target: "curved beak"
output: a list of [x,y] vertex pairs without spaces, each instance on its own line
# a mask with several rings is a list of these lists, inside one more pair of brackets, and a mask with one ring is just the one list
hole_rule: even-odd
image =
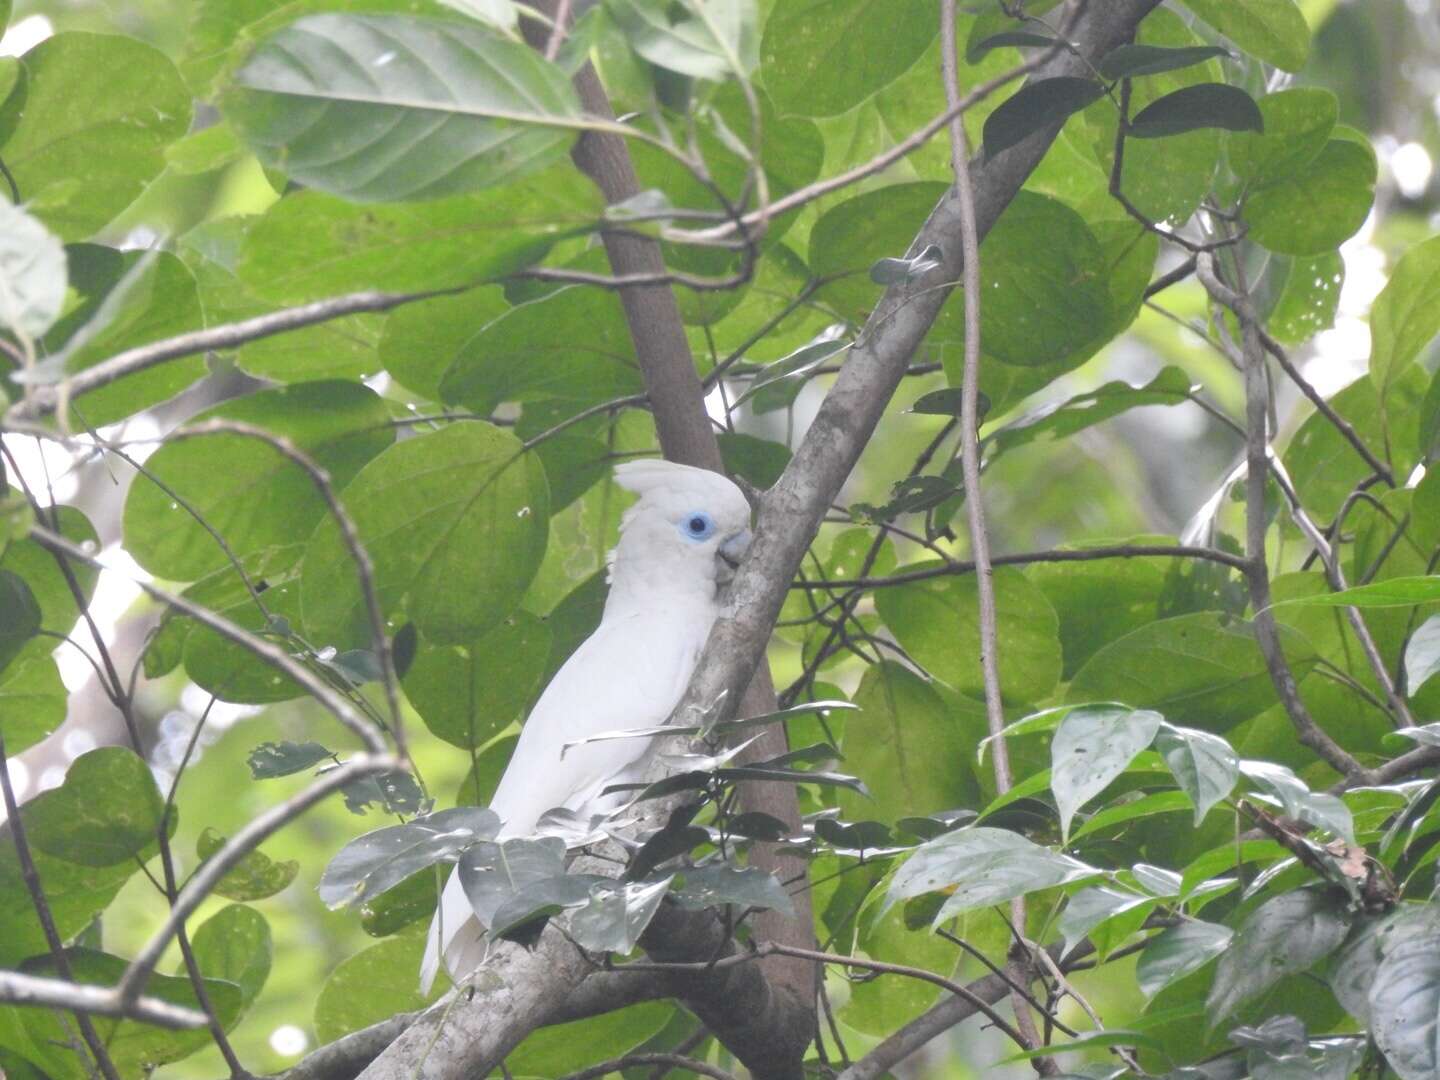
[[717,554],[733,574],[747,551],[753,538],[751,531],[747,529],[728,538],[719,546]]

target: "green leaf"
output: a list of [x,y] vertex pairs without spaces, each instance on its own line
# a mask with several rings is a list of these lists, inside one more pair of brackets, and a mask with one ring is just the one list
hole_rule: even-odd
[[[160,484],[142,476],[132,487],[125,506],[124,525],[127,551],[149,571],[171,580],[195,580],[230,563],[210,531],[176,501],[183,500],[241,556],[282,545],[308,533],[329,512],[321,492],[303,469],[259,438],[239,434],[219,433],[191,438],[161,447],[146,463]],[[337,381],[300,384],[268,390],[225,403],[194,418],[193,425],[219,418],[258,427],[288,441],[327,473],[336,490],[342,489],[366,464],[395,440],[382,399],[364,385]],[[217,460],[226,463],[223,471],[215,468]]]
[[1431,616],[1416,630],[1406,644],[1404,656],[1405,689],[1408,696],[1413,696],[1429,678],[1440,671],[1440,616]]
[[[876,594],[876,610],[910,656],[937,678],[975,698],[983,696],[977,587],[974,575],[944,576],[880,590]],[[1041,701],[1051,692],[1059,678],[1061,659],[1056,617],[1044,595],[1019,572],[1003,568],[994,573],[999,651],[1007,660],[1001,671],[1002,691],[1007,701],[1018,703]],[[921,569],[927,563],[905,569]]]
[[1409,366],[1440,330],[1440,237],[1434,237],[1410,248],[1396,263],[1384,288],[1374,302],[1371,311],[1372,348],[1370,362],[1371,378],[1384,389]]
[[[131,1077],[146,1075],[159,1066],[178,1061],[210,1045],[212,1037],[207,1029],[169,1030],[141,1022],[95,1017],[93,1022],[98,1036],[106,1048],[120,1076]],[[87,948],[67,948],[66,956],[76,982],[107,988],[115,987],[127,967],[126,959]],[[241,1014],[242,990],[231,982],[206,978],[204,988],[221,1028],[232,1029]],[[144,993],[173,1004],[197,1010],[201,1008],[188,976],[149,975]],[[34,1010],[25,1017],[28,1031],[37,1042],[52,1042],[59,1047],[69,1045],[67,1018],[51,1010]],[[56,978],[54,960],[48,955],[26,963],[25,972]]]
[[419,1010],[444,991],[444,979],[439,980],[429,999],[420,993],[416,976],[425,946],[425,935],[407,933],[364,949],[341,962],[330,974],[316,998],[314,1020],[317,1037],[327,1043],[403,1012]]
[[0,623],[0,672],[4,670],[19,655],[26,644],[39,633],[42,621],[41,610],[30,588],[23,578],[11,571],[0,569],[0,608],[4,613],[4,619]]
[[751,385],[732,402],[732,409],[750,401],[754,413],[761,414],[790,406],[806,384],[805,376],[832,359],[835,354],[848,347],[847,342],[830,337],[828,331],[822,333],[822,338],[810,342],[757,372]]
[[1289,72],[1299,71],[1304,65],[1309,52],[1310,32],[1304,16],[1294,0],[1184,0],[1184,4],[1246,53]]
[[1239,759],[1227,741],[1217,736],[1203,731],[1166,724],[1156,737],[1155,748],[1162,755],[1179,785],[1194,805],[1196,827],[1200,825],[1209,809],[1228,796],[1239,778]]
[[539,693],[552,639],[545,623],[524,611],[516,611],[484,636],[462,645],[423,644],[403,682],[406,695],[432,733],[463,750],[478,749],[511,724],[523,720]]
[[44,334],[59,317],[64,303],[67,280],[66,257],[60,242],[34,217],[6,201],[0,204],[0,325],[23,339],[35,339]]
[[1332,959],[1328,979],[1337,999],[1349,1013],[1372,1029],[1375,1019],[1371,1016],[1370,999],[1372,993],[1389,993],[1376,984],[1381,963],[1409,941],[1432,938],[1440,928],[1440,909],[1433,903],[1422,904],[1403,904],[1384,914],[1364,917],[1354,926],[1347,941]]
[[1068,838],[1070,824],[1077,809],[1104,789],[1127,768],[1135,755],[1149,746],[1163,721],[1158,713],[1117,707],[1093,706],[1074,710],[1064,717],[1051,742],[1051,788],[1055,796],[1060,817],[1062,838]]
[[499,818],[487,808],[458,807],[418,817],[404,824],[377,829],[349,842],[328,864],[317,887],[321,900],[332,908],[364,901],[381,894],[418,872],[473,845],[480,845],[494,837],[500,826]]
[[[896,79],[917,61],[935,36],[936,24],[933,8],[924,0],[777,0],[766,21],[761,46],[761,79],[779,111],[807,116],[832,116],[844,113]],[[874,46],[883,40],[885,48]]]
[[[461,854],[456,871],[476,916],[484,926],[491,926],[496,914],[507,901],[526,886],[565,875],[565,844],[563,840],[553,836],[536,839],[511,839],[500,842],[484,840],[471,846]],[[498,822],[493,813],[489,816]]]
[[34,745],[54,732],[65,720],[68,694],[51,653],[51,644],[42,640],[28,647],[0,673],[0,728],[4,734],[7,753],[16,754]]
[[1307,87],[1293,87],[1263,96],[1258,103],[1263,122],[1263,132],[1237,132],[1229,138],[1229,160],[1232,169],[1242,181],[1254,188],[1289,179],[1310,164],[1325,147],[1338,120],[1338,98],[1329,90]]
[[1370,608],[1407,607],[1440,600],[1440,574],[1420,577],[1399,577],[1351,588],[1341,591],[1294,598],[1275,606],[1349,607]]
[[[484,423],[463,422],[395,444],[365,466],[342,496],[373,563],[380,605],[390,619],[404,612],[428,640],[438,643],[472,640],[498,624],[517,606],[544,553],[548,527],[548,495],[539,461],[522,454],[515,436]],[[313,640],[338,646],[362,646],[370,640],[363,598],[336,524],[327,517],[311,536],[302,567],[302,597],[305,622]]]
[[721,3],[671,5],[664,0],[607,0],[606,9],[639,55],[662,68],[700,79],[721,81],[732,75],[747,79],[758,63],[758,18],[754,0],[731,0]]
[[1187,919],[1174,926],[1165,929],[1148,943],[1136,966],[1136,981],[1147,998],[1152,998],[1166,987],[1200,968],[1225,951],[1233,937],[1233,932],[1225,926],[1194,919]]
[[1314,792],[1288,768],[1271,762],[1243,760],[1239,763],[1240,772],[1278,801],[1288,815],[1344,838],[1354,844],[1355,836],[1352,815],[1347,805],[1337,796],[1322,792]]
[[1370,212],[1376,175],[1376,163],[1373,151],[1347,138],[1330,138],[1313,162],[1298,172],[1256,191],[1245,203],[1244,216],[1250,227],[1250,237],[1272,251],[1293,255],[1316,255],[1332,250],[1357,232]]
[[290,775],[308,769],[321,762],[331,759],[334,753],[316,742],[308,742],[301,744],[290,742],[273,743],[267,742],[256,747],[248,756],[248,763],[253,779],[267,779]]
[[1108,80],[1157,74],[1186,67],[1219,57],[1230,58],[1231,54],[1223,47],[1207,45],[1182,47],[1166,47],[1138,44],[1126,44],[1113,49],[1103,57],[1098,66],[1101,75]]
[[240,1012],[248,1009],[265,984],[271,970],[273,949],[269,924],[258,911],[240,904],[229,904],[205,921],[193,934],[192,947],[199,968],[206,980],[223,980],[240,987]]
[[684,906],[699,908],[732,905],[741,908],[771,909],[786,914],[793,914],[793,904],[785,887],[774,874],[753,866],[739,867],[719,863],[702,867],[684,869],[679,873],[682,880],[672,891],[673,898]]
[[1099,872],[1074,859],[1041,847],[1015,832],[982,826],[975,826],[946,833],[917,847],[893,874],[886,904],[938,890],[953,890],[939,912],[938,921],[971,909],[993,905],[1035,891],[1090,877]]
[[1215,1026],[1235,1012],[1240,1006],[1268,990],[1283,977],[1305,971],[1332,952],[1345,938],[1349,924],[1342,893],[1314,887],[1285,892],[1261,905],[1246,919],[1221,957],[1206,1004],[1210,1025]]
[[[439,386],[441,399],[486,415],[502,402],[529,402],[559,399],[574,403],[571,413],[580,407],[638,393],[643,390],[628,329],[617,293],[608,290],[574,287],[519,306],[471,334],[454,357]],[[585,334],[576,336],[576,327],[585,327]]]
[[974,64],[994,49],[1006,47],[1042,47],[1047,48],[1057,44],[1057,39],[1051,35],[1028,30],[1007,30],[987,35],[978,39],[973,39],[967,43],[965,58],[967,63]]
[[382,894],[362,903],[360,910],[362,929],[371,937],[387,937],[431,915],[437,906],[438,894],[435,869],[427,868],[417,872]]
[[1038,132],[1059,126],[1070,115],[1085,108],[1106,94],[1104,84],[1089,77],[1059,76],[1028,82],[996,108],[984,122],[983,147],[986,157],[994,157]]
[[999,428],[986,437],[985,442],[992,456],[1031,442],[1057,442],[1133,408],[1151,405],[1173,405],[1188,401],[1193,388],[1192,380],[1182,369],[1168,364],[1147,383],[1138,386],[1119,380],[1109,382],[1092,391],[1077,395],[1065,401],[1044,406]]
[[1201,83],[1174,91],[1152,102],[1131,119],[1127,129],[1127,135],[1137,138],[1160,138],[1208,128],[1218,128],[1234,131],[1263,131],[1263,118],[1253,98],[1238,88],[1222,83]]
[[[72,761],[63,784],[36,797],[27,804],[25,822],[31,846],[51,856],[87,867],[106,867],[129,862],[155,842],[161,825],[162,800],[148,766],[130,749],[107,746],[84,754]],[[173,812],[168,825],[174,828]]]
[[500,37],[482,27],[447,21],[378,15],[322,14],[305,17],[266,39],[233,76],[234,89],[222,100],[226,117],[266,166],[276,168],[304,185],[357,201],[416,199],[456,194],[521,179],[559,160],[570,142],[581,110],[570,79],[525,44]]
[[791,459],[790,450],[782,443],[737,432],[720,432],[717,436],[725,469],[733,476],[740,477],[762,491],[770,488],[778,481]]
[[571,916],[570,930],[579,944],[594,951],[627,954],[635,949],[642,934],[657,912],[672,880],[668,877],[656,882],[616,883],[608,888],[602,884],[593,887],[590,901]]
[[[41,615],[40,628],[53,633],[68,634],[74,628],[79,612],[74,592],[54,556],[37,542],[22,536],[13,540],[0,551],[0,569],[15,574],[25,581],[40,609]],[[88,518],[77,508],[62,505],[42,511],[42,524],[78,545],[98,547],[98,535]],[[69,566],[85,604],[93,593],[99,572],[97,568],[70,559]],[[18,749],[11,744],[7,749],[13,754]]]
[[1065,941],[1067,951],[1073,948],[1095,928],[1122,914],[1140,909],[1152,909],[1156,902],[1154,897],[1108,886],[1091,886],[1078,891],[1069,898],[1058,922],[1058,927]]
[[1273,272],[1279,282],[1278,293],[1265,319],[1269,332],[1279,341],[1286,344],[1298,344],[1333,326],[1344,279],[1345,264],[1337,250],[1314,256],[1288,258],[1276,255],[1272,261]]
[[[897,662],[887,661],[867,668],[853,699],[862,712],[860,720],[848,726],[842,745],[848,758],[862,763],[873,801],[843,793],[839,804],[851,818],[862,815],[892,822],[903,816],[929,813],[937,807],[966,805],[979,793],[966,752],[967,736],[983,732],[983,722],[969,731],[930,684]],[[936,760],[946,760],[951,766],[941,770],[931,767]]]
[[678,1014],[676,1007],[667,1001],[633,1005],[621,1010],[582,1020],[541,1028],[529,1035],[505,1060],[514,1076],[543,1077],[560,1077],[587,1067],[596,1061],[618,1057],[662,1035],[668,1018]]
[[[1220,733],[1269,707],[1276,700],[1266,664],[1249,624],[1217,613],[1205,612],[1154,621],[1096,652],[1071,681],[1068,698],[1077,702],[1119,700],[1136,707],[1155,709],[1172,721]],[[1315,651],[1301,636],[1281,626],[1281,642],[1296,678],[1303,678],[1316,661]]]
[[238,267],[239,279],[259,297],[279,303],[301,303],[355,290],[427,291],[480,284],[504,276],[539,260],[560,239],[590,229],[602,210],[593,185],[569,165],[477,195],[414,203],[361,206],[315,190],[289,193],[266,212],[247,232]]
[[24,55],[25,92],[11,95],[0,109],[4,159],[33,214],[64,241],[84,239],[97,232],[130,204],[163,169],[165,145],[185,135],[191,120],[191,98],[172,62],[160,50],[131,37],[65,31],[47,39]]
[[[237,901],[253,901],[267,898],[284,890],[297,877],[300,867],[298,860],[275,861],[257,849],[250,852],[237,864],[227,872],[213,890],[218,895]],[[207,825],[197,840],[196,853],[203,862],[218,852],[226,842],[226,838]]]
[[191,133],[166,148],[166,162],[173,175],[196,176],[216,171],[242,159],[247,153],[231,126],[222,121]]
[[[204,321],[194,277],[177,256],[165,251],[120,251],[90,243],[67,246],[70,286],[78,296],[44,339],[51,363],[64,366],[54,372],[55,377],[84,370],[119,352],[200,328]],[[103,426],[174,396],[206,374],[202,356],[173,359],[127,376],[76,399],[71,408],[91,426]]]

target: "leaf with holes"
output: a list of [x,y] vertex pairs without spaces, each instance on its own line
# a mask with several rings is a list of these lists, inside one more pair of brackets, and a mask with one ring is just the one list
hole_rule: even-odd
[[1162,755],[1179,785],[1194,805],[1196,826],[1200,824],[1208,810],[1229,795],[1239,777],[1238,757],[1227,741],[1204,731],[1164,724],[1156,738],[1155,748]]
[[1062,720],[1051,743],[1051,785],[1060,815],[1062,838],[1068,837],[1070,823],[1077,809],[1107,786],[1124,771],[1136,754],[1148,747],[1160,727],[1163,717],[1153,711],[1104,706],[1093,706],[1073,710]]

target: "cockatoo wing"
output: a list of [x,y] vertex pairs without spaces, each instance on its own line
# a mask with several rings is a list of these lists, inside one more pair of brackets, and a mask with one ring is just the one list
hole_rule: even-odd
[[[652,739],[620,739],[563,747],[601,732],[656,726],[667,720],[687,686],[710,627],[710,619],[699,613],[670,610],[608,619],[570,656],[548,685],[524,725],[518,743],[490,805],[502,822],[501,838],[528,835],[546,811],[560,806],[578,812],[598,812],[616,800],[597,801],[601,791],[646,754]],[[446,964],[456,976],[468,973],[485,958],[484,930],[474,916],[457,874],[452,873],[442,894],[440,909],[432,925],[421,970],[422,989],[427,993],[440,964],[442,923]]]

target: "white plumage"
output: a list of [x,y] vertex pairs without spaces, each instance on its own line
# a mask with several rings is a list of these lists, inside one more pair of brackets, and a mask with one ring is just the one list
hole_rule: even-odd
[[[529,716],[490,805],[502,821],[501,839],[532,834],[545,811],[561,807],[584,814],[608,809],[597,796],[646,756],[648,740],[624,739],[573,746],[561,757],[564,745],[604,731],[655,726],[667,720],[685,690],[718,611],[717,591],[749,541],[749,507],[741,491],[723,475],[648,458],[617,466],[616,482],[641,496],[622,519],[619,542],[610,559],[610,591],[600,624],[556,673]],[[428,992],[442,959],[457,982],[476,968],[486,953],[485,931],[473,913],[456,872],[451,874],[431,928],[421,971],[422,990]]]

